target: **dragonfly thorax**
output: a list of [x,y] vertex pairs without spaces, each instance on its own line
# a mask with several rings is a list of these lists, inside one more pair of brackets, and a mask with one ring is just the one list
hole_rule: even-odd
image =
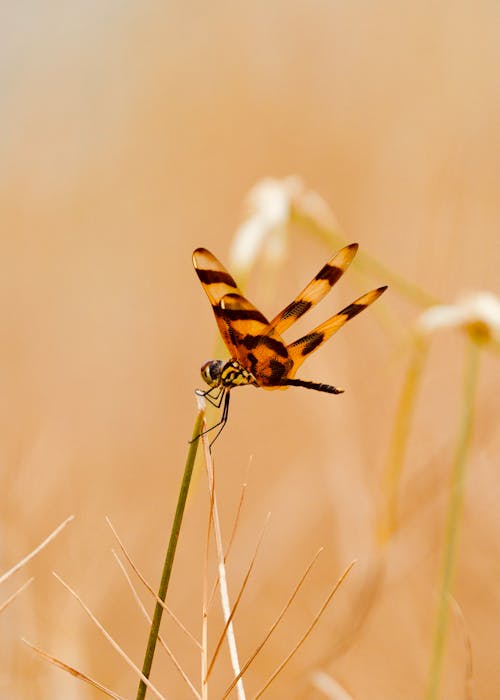
[[256,384],[255,377],[236,360],[232,359],[227,361],[221,360],[214,360],[206,362],[201,369],[201,375],[203,379],[209,386],[214,387],[221,386],[228,389],[236,386],[243,385]]

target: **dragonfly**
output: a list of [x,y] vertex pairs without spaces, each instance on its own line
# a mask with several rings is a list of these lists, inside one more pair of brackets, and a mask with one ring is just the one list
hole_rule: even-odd
[[308,333],[291,343],[286,343],[282,336],[295,322],[325,297],[350,265],[358,249],[358,243],[352,243],[339,250],[321,269],[297,297],[270,321],[243,295],[234,279],[220,261],[207,249],[200,247],[193,252],[193,265],[203,288],[211,304],[219,330],[230,356],[227,360],[209,360],[201,366],[201,376],[209,388],[205,391],[197,390],[197,394],[204,397],[216,408],[222,407],[220,420],[201,434],[220,428],[210,445],[215,442],[227,423],[231,390],[236,387],[249,385],[269,390],[285,389],[294,386],[331,394],[341,394],[343,390],[329,384],[297,378],[296,373],[304,361],[346,323],[376,301],[388,287],[383,286],[366,293]]

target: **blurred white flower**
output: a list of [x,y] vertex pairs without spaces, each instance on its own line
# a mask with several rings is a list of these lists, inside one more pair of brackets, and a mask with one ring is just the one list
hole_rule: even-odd
[[353,700],[351,695],[333,678],[329,675],[322,671],[316,671],[311,674],[311,679],[314,686],[319,690],[323,692],[325,696],[331,700]]
[[302,180],[297,176],[290,176],[282,179],[266,178],[257,183],[250,191],[247,197],[248,216],[236,232],[231,250],[231,265],[237,269],[249,269],[262,248],[264,248],[268,259],[273,262],[283,257],[286,243],[286,228],[294,211],[307,217],[322,226],[335,227],[336,223],[334,215],[327,204],[316,192],[306,189]]
[[465,329],[478,340],[485,341],[493,339],[500,342],[500,298],[489,292],[477,292],[461,298],[455,305],[440,305],[431,307],[422,313],[417,323],[417,329],[424,334],[429,334],[439,329],[452,327]]

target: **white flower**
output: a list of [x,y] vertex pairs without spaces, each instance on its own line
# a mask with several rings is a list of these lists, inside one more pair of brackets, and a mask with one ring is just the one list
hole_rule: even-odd
[[464,329],[474,336],[477,340],[495,340],[500,341],[500,298],[489,292],[476,292],[460,299],[455,305],[440,305],[431,307],[422,313],[417,323],[417,329],[424,334],[429,334],[441,328],[451,327]]
[[329,675],[322,671],[314,671],[311,675],[312,684],[319,690],[323,692],[326,697],[332,700],[352,700],[352,696],[348,694],[346,690],[333,678]]
[[283,255],[284,247],[284,229],[289,220],[292,202],[302,188],[302,183],[298,177],[289,177],[282,180],[267,178],[256,184],[250,191],[247,197],[247,207],[249,214],[245,221],[239,227],[235,235],[231,251],[231,257],[232,265],[236,268],[249,269],[262,247],[270,245],[269,254],[277,259]]
[[326,203],[315,191],[307,190],[302,180],[297,176],[290,176],[283,179],[266,178],[257,183],[250,191],[247,197],[248,216],[236,232],[231,251],[231,263],[234,268],[246,270],[251,265],[264,246],[266,254],[271,261],[279,260],[284,254],[286,238],[286,229],[294,210],[324,227],[336,227],[335,217]]

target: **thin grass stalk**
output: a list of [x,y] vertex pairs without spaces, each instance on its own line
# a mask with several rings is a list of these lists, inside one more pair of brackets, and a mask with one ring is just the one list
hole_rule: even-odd
[[0,605],[0,614],[30,585],[34,581],[34,577],[32,577],[24,583],[2,603]]
[[[403,296],[423,308],[439,303],[438,299],[403,276],[389,268],[374,257],[363,251],[359,251],[357,258],[358,267],[363,271],[383,278]],[[344,234],[332,228],[319,223],[309,216],[307,216],[293,208],[291,214],[291,223],[295,223],[307,229],[330,247],[336,247],[346,245],[347,241]]]
[[30,643],[27,639],[22,638],[23,642],[42,657],[55,666],[93,687],[99,690],[104,694],[114,700],[126,700],[124,698],[105,686],[74,668],[57,658],[52,656],[46,652]]
[[205,547],[202,608],[202,633],[201,656],[201,686],[202,700],[208,700],[208,680],[207,676],[208,660],[208,610],[209,606],[208,595],[208,577],[210,544],[210,540],[213,518],[213,513],[215,494],[215,479],[212,472],[212,477],[209,481],[209,487],[210,505],[207,526],[207,530]]
[[[148,613],[126,569],[124,564],[119,557],[116,551],[112,549],[112,553],[117,563],[120,568],[139,608],[146,620],[151,626],[152,619]],[[201,700],[201,696],[191,682],[179,663],[171,650],[159,634],[158,637],[158,641],[165,651],[187,685],[198,700]]]
[[279,624],[290,607],[293,601],[297,595],[320,553],[323,551],[322,546],[315,555],[298,582],[289,598],[272,624],[265,636],[252,653],[248,660],[244,664],[241,670],[239,677],[234,678],[224,693],[221,700],[225,700],[235,686],[239,679],[246,671],[253,662],[267,642]]
[[356,562],[354,560],[342,574],[316,614],[312,621],[297,643],[268,679],[263,687],[258,691],[253,700],[258,700],[289,662],[310,634],[320,619],[323,613],[329,604],[339,588],[353,567]]
[[[83,600],[56,572],[52,572],[54,576],[75,599],[79,604],[100,632],[112,647],[122,658],[126,663],[137,675],[142,676],[141,671],[111,635],[100,622]],[[165,698],[145,676],[143,679],[159,700],[166,700]]]
[[378,545],[382,546],[386,544],[395,533],[398,525],[397,518],[398,495],[410,430],[424,364],[427,352],[427,345],[422,338],[416,337],[414,342],[413,351],[407,371],[399,401],[382,482],[382,509],[379,519],[376,535]]
[[[164,602],[166,597],[185,507],[199,442],[196,438],[200,434],[205,412],[200,409],[195,420],[192,436],[192,440],[189,446],[185,467],[180,489],[169,541],[157,597]],[[163,607],[160,603],[156,602],[142,669],[142,675],[149,679],[163,612]],[[144,700],[148,688],[141,678],[137,691],[136,700]]]
[[[160,600],[155,592],[143,575],[138,569],[125,547],[122,541],[108,516],[106,516],[106,520],[118,544],[123,555],[138,578],[147,590],[164,609],[176,624],[197,647],[201,650],[201,644],[166,604],[165,602]],[[148,621],[151,625],[151,620]]]
[[0,584],[1,584],[25,565],[54,539],[67,525],[70,522],[74,519],[74,515],[70,515],[58,526],[36,547],[27,555],[20,560],[10,569],[0,576]]
[[474,677],[473,660],[472,645],[468,628],[462,611],[457,601],[452,597],[450,600],[455,616],[459,623],[463,638],[465,656],[464,673],[464,700],[474,700]]
[[[266,521],[259,538],[253,555],[238,594],[234,603],[230,614],[225,623],[223,630],[215,647],[206,675],[207,679],[210,675],[218,656],[221,647],[227,633],[228,628],[238,608],[254,566],[257,556],[259,550],[270,518],[270,514],[268,514]],[[239,672],[242,676],[242,671]]]
[[[240,494],[240,498],[238,503],[237,510],[235,515],[231,532],[227,546],[224,555],[224,562],[227,562],[238,528],[241,512],[242,510],[248,484],[248,472],[250,465],[250,463],[247,468],[247,476],[242,484]],[[252,457],[250,457],[251,462]]]
[[450,498],[446,523],[438,603],[428,685],[426,696],[426,700],[437,700],[441,683],[448,626],[450,601],[452,596],[454,575],[456,566],[460,526],[462,517],[468,455],[470,446],[473,426],[474,402],[477,385],[480,351],[480,344],[471,337],[468,345],[465,368],[462,413],[451,481]]
[[204,436],[203,441],[205,460],[210,491],[213,492],[213,505],[212,518],[217,551],[218,563],[218,574],[220,589],[221,602],[225,624],[229,622],[226,635],[231,662],[235,676],[240,676],[236,686],[237,695],[240,700],[246,700],[245,688],[241,676],[241,669],[232,620],[230,619],[231,611],[224,559],[224,551],[220,526],[216,496],[214,488],[214,474],[213,463],[207,438]]
[[[228,559],[236,534],[238,526],[248,483],[248,475],[242,485],[240,494],[240,498],[235,516],[231,533],[224,555],[224,563],[227,563]],[[211,609],[212,604],[219,585],[219,578],[216,576],[208,602],[208,609]],[[252,457],[250,457],[251,462]]]

